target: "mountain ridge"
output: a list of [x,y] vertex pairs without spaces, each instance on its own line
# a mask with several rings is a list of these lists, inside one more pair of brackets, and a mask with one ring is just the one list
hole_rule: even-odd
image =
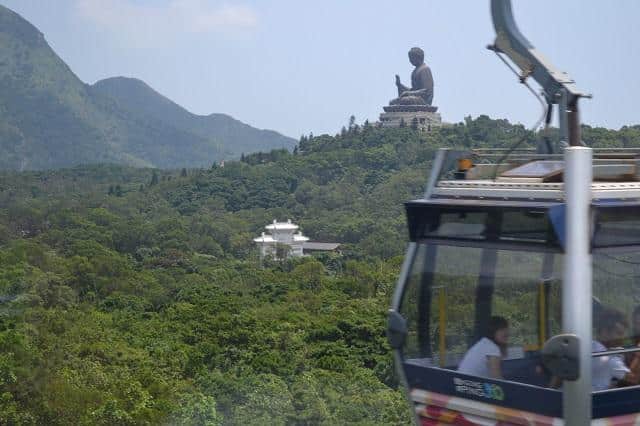
[[160,93],[141,79],[130,77],[119,76],[101,80],[91,85],[92,89],[113,99],[129,111],[159,120],[179,129],[188,130],[200,137],[206,138],[211,137],[217,141],[223,141],[235,147],[234,154],[236,158],[238,153],[247,153],[254,150],[250,143],[244,142],[251,139],[247,133],[257,131],[264,140],[269,148],[283,148],[292,149],[296,142],[294,139],[286,140],[278,133],[272,130],[264,129],[257,129],[227,114],[219,113],[213,113],[206,115],[200,115],[193,113]]
[[[0,5],[0,170],[31,170],[69,167],[81,164],[112,163],[136,166],[169,168],[210,166],[213,162],[240,157],[241,153],[293,147],[296,141],[273,131],[256,129],[227,116],[196,116],[142,82],[144,91],[134,92],[145,96],[137,100],[131,97],[116,96],[105,93],[105,85],[113,90],[123,81],[107,79],[93,85],[85,84],[51,48],[42,32],[18,14]],[[166,115],[158,114],[158,104],[168,108]],[[205,120],[199,117],[214,117]]]

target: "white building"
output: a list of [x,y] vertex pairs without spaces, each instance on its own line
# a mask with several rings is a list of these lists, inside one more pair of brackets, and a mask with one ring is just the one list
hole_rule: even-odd
[[261,257],[271,256],[276,259],[281,259],[289,257],[299,257],[303,256],[303,244],[310,239],[300,233],[298,225],[293,224],[290,219],[286,222],[278,222],[274,219],[273,223],[265,227],[269,234],[263,232],[261,236],[254,239],[259,248]]

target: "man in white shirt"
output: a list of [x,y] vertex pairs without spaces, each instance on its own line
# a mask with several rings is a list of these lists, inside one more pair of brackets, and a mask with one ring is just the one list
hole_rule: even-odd
[[[592,357],[592,387],[593,391],[604,390],[610,388],[614,381],[623,381],[628,384],[637,384],[640,382],[639,378],[635,376],[625,364],[622,356],[616,355],[610,356]],[[610,349],[622,347],[625,339],[628,326],[627,320],[622,313],[614,309],[608,308],[603,311],[598,317],[597,334],[598,341],[592,341],[592,352],[602,352]]]

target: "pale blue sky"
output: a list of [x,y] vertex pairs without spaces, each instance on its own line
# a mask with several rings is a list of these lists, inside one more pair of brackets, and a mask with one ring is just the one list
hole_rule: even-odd
[[[386,0],[61,0],[0,0],[40,28],[53,48],[85,82],[92,83],[105,77],[124,75],[142,79],[163,94],[197,114],[223,112],[260,128],[271,128],[297,138],[302,133],[336,133],[352,113],[359,120],[375,121],[383,106],[395,95],[394,74],[399,73],[406,83],[411,69],[405,52],[415,44],[424,48],[436,82],[434,101],[446,121],[460,121],[467,115],[486,114],[529,125],[539,116],[539,105],[485,46],[494,39],[487,0],[410,0],[393,2]],[[583,101],[583,118],[586,123],[614,128],[640,122],[638,109],[640,54],[640,2],[635,0],[600,1],[556,0],[514,1],[514,11],[523,32],[557,67],[570,73],[582,90],[593,93],[595,99]]]

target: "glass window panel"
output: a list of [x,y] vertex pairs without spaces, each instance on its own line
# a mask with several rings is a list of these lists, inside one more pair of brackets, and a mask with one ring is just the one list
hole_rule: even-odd
[[614,310],[620,313],[625,321],[623,335],[619,341],[607,342],[601,342],[608,347],[617,347],[621,346],[630,347],[640,343],[640,317],[636,326],[633,316],[634,311],[640,304],[640,253],[636,252],[614,253],[599,252],[593,256],[593,283],[594,335],[597,340],[605,340],[598,333],[600,326],[604,326],[603,312],[607,310]]
[[557,247],[557,241],[548,215],[548,211],[545,207],[522,209],[488,209],[479,211],[469,206],[459,208],[432,206],[414,204],[408,206],[407,210],[410,228],[410,234],[413,241],[424,239],[455,239],[481,241],[488,240],[507,243],[516,243],[545,244],[550,247]]
[[560,286],[561,256],[547,253],[485,249],[479,248],[426,245],[422,244],[418,248],[411,270],[400,313],[407,319],[409,332],[405,349],[405,357],[408,361],[427,366],[442,366],[455,369],[469,347],[475,343],[478,286],[481,281],[493,287],[490,310],[491,314],[505,317],[510,322],[511,336],[508,357],[523,359],[526,355],[539,350],[542,342],[560,331],[561,308],[559,300],[561,292]]
[[595,247],[613,247],[631,245],[640,245],[640,215],[638,209],[624,210],[605,209],[597,209],[597,219],[595,227],[594,239],[593,243]]
[[521,210],[519,211],[507,211],[503,213],[503,217],[500,236],[500,240],[511,241],[523,241],[544,243],[549,237],[553,235],[550,231],[550,224],[545,210],[541,211],[530,210],[530,211]]
[[534,161],[515,168],[501,174],[502,177],[515,177],[538,178],[546,178],[562,173],[564,166],[564,161],[544,160],[540,161]]
[[559,255],[532,252],[512,251],[498,251],[498,258],[495,272],[494,291],[492,303],[492,314],[504,317],[509,321],[511,331],[510,346],[515,348],[513,352],[522,353],[533,350],[539,350],[541,341],[559,332],[561,317],[559,298],[561,293],[560,282],[561,267]]
[[[410,273],[401,308],[402,315],[407,319],[408,333],[405,354],[407,358],[419,358],[429,365],[439,365],[441,353],[449,357],[455,364],[456,356],[464,353],[473,334],[475,288],[480,270],[481,255],[482,249],[476,248],[427,245],[421,243],[418,248]],[[420,307],[429,314],[428,317],[419,315]]]
[[431,229],[427,229],[424,236],[437,238],[439,237],[473,239],[484,240],[485,225],[487,216],[487,212],[458,212],[446,213],[441,214],[438,226]]

